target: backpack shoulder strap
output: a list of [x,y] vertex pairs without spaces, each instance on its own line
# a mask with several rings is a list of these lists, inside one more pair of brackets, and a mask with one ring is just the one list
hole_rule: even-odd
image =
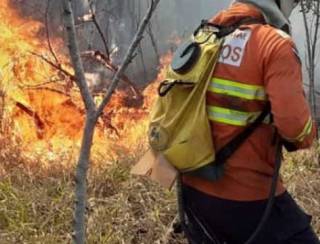
[[214,162],[217,166],[219,166],[225,163],[228,158],[230,158],[233,153],[243,144],[245,140],[249,138],[254,131],[259,127],[270,113],[271,111],[271,106],[269,101],[261,113],[256,120],[240,133],[236,136],[228,143],[216,154],[216,158]]
[[218,34],[217,35],[218,38],[222,38],[232,33],[237,29],[243,25],[261,24],[265,24],[266,23],[262,20],[256,19],[257,18],[248,17],[243,19],[242,19],[234,24],[227,26],[220,26],[220,30]]
[[246,17],[235,23],[231,25],[226,26],[217,24],[210,22],[207,20],[202,20],[201,23],[194,32],[194,36],[198,35],[197,34],[202,28],[207,27],[212,27],[216,29],[217,30],[215,33],[218,38],[222,38],[230,34],[236,30],[238,28],[243,25],[260,24],[265,24],[265,21],[250,17]]
[[187,175],[199,177],[211,181],[215,181],[222,177],[224,173],[224,164],[240,147],[253,133],[263,122],[266,118],[271,112],[271,105],[269,101],[263,110],[256,120],[236,136],[221,149],[217,153],[214,161],[210,163],[205,166],[193,171],[185,173]]

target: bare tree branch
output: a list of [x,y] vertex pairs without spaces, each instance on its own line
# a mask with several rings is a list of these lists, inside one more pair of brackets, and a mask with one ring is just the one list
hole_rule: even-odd
[[[94,60],[98,62],[111,71],[115,74],[118,70],[118,67],[114,65],[108,57],[101,52],[97,50],[95,51],[89,51],[83,52],[81,56],[85,57],[89,57],[94,58]],[[143,96],[142,95],[138,88],[129,78],[129,77],[124,74],[122,74],[120,80],[128,84],[132,89],[136,97],[140,98]]]
[[76,81],[76,77],[68,71],[62,68],[61,64],[55,64],[55,63],[51,61],[47,58],[42,55],[38,54],[34,52],[29,52],[33,55],[38,57],[62,73],[71,80],[74,81]]
[[[315,90],[315,94],[318,96],[320,96],[320,91],[319,90]],[[304,82],[304,86],[305,86],[309,88],[310,88],[310,85],[305,83]]]
[[313,36],[312,51],[312,56],[314,63],[315,61],[316,49],[317,49],[316,47],[318,39],[319,30],[320,20],[320,1],[318,1],[314,4],[316,5],[315,8],[313,17],[315,18],[315,23],[311,23],[313,24],[310,26],[314,26]]
[[103,43],[105,49],[105,53],[108,58],[110,57],[110,53],[109,51],[108,44],[107,40],[104,35],[96,17],[95,11],[93,7],[93,1],[90,1],[89,5],[90,9],[90,12],[93,24],[94,24],[100,36]]
[[55,53],[51,43],[50,36],[49,23],[48,19],[49,17],[50,1],[52,0],[47,0],[47,6],[45,12],[45,24],[46,36],[49,50],[56,62],[58,64],[60,63]]
[[102,113],[104,108],[109,101],[113,93],[113,92],[117,86],[120,79],[121,75],[123,72],[127,67],[131,61],[132,57],[133,56],[135,51],[143,37],[143,34],[150,20],[155,9],[160,1],[161,0],[152,0],[150,7],[147,14],[142,21],[134,38],[127,52],[123,61],[120,66],[120,67],[115,75],[106,95],[98,108],[97,112],[97,116],[100,116]]
[[155,38],[152,30],[152,26],[151,23],[149,23],[148,28],[148,32],[151,42],[153,48],[156,55],[157,62],[159,62],[160,58],[159,50],[157,45],[156,38]]
[[16,106],[32,118],[33,118],[34,122],[36,126],[37,130],[36,130],[38,138],[42,138],[43,136],[43,131],[45,127],[45,125],[43,121],[41,119],[37,112],[34,111],[30,108],[23,104],[19,102],[16,102]]
[[54,79],[41,83],[35,85],[23,84],[20,86],[18,87],[21,87],[23,89],[29,89],[45,87],[47,85],[55,83],[60,81],[61,82],[66,81],[63,79]]
[[76,83],[79,88],[86,107],[86,118],[80,153],[77,165],[76,176],[75,202],[74,225],[74,231],[73,240],[75,244],[84,244],[86,237],[86,222],[85,218],[87,202],[87,172],[89,165],[90,155],[94,132],[98,119],[103,112],[113,93],[116,88],[121,76],[134,57],[134,53],[142,38],[146,27],[154,11],[160,0],[153,0],[147,14],[140,25],[138,30],[122,63],[118,69],[106,94],[102,102],[99,106],[97,110],[85,79],[84,70],[82,64],[76,36],[74,19],[71,4],[71,0],[63,0],[65,24],[68,38],[68,45],[72,61],[76,75]]
[[92,96],[90,93],[88,85],[85,78],[83,64],[80,55],[79,47],[76,38],[75,22],[74,19],[71,4],[71,0],[64,0],[64,9],[65,25],[67,32],[68,41],[68,45],[70,52],[70,56],[74,67],[77,85],[79,86],[81,95],[85,104],[86,111],[94,111],[96,107]]
[[[316,116],[317,112],[317,106],[315,86],[315,81],[316,59],[316,54],[318,47],[317,45],[319,37],[320,19],[320,2],[311,0],[302,0],[301,3],[301,10],[303,17],[304,26],[306,34],[306,47],[307,51],[306,56],[306,67],[308,75],[309,81],[309,101],[311,108],[313,116]],[[308,18],[311,14],[311,18],[312,16],[311,23]]]

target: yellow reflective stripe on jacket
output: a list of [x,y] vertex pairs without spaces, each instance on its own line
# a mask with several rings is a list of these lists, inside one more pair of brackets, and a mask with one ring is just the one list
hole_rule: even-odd
[[244,112],[225,108],[214,106],[207,106],[208,116],[209,114],[209,119],[213,121],[236,126],[245,126],[255,121],[260,114],[260,112]]
[[303,130],[297,137],[292,139],[290,138],[284,138],[287,140],[293,142],[302,142],[305,138],[306,136],[310,135],[312,131],[313,125],[312,117],[310,117],[305,126]]
[[263,86],[254,85],[250,85],[237,82],[218,78],[213,78],[208,89],[212,92],[219,94],[225,94],[223,95],[233,96],[249,100],[261,100],[263,101],[267,99],[266,93],[265,90]]

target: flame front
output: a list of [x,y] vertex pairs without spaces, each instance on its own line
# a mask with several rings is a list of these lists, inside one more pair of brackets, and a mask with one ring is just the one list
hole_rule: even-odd
[[[0,5],[0,60],[0,110],[1,132],[9,133],[13,137],[20,140],[24,151],[32,153],[37,152],[58,152],[74,146],[78,147],[81,139],[85,114],[79,91],[70,79],[43,59],[51,60],[46,43],[46,38],[40,37],[39,32],[44,27],[41,23],[31,20],[22,18],[10,5],[10,0],[1,0]],[[144,90],[144,105],[139,108],[130,108],[123,105],[127,98],[125,92],[117,91],[106,108],[104,116],[99,120],[95,136],[95,144],[100,153],[114,157],[114,152],[118,148],[130,152],[145,135],[147,122],[147,116],[154,97],[155,84]],[[56,54],[64,68],[73,75],[72,69],[68,65],[67,58],[61,53]],[[56,50],[61,50],[62,44],[61,40],[51,40]]]
[[46,45],[43,45],[44,41],[37,35],[43,27],[41,23],[35,21],[22,19],[14,9],[10,7],[10,2],[7,0],[2,0],[0,4],[0,17],[2,21],[0,24],[0,65],[1,79],[0,88],[5,99],[3,99],[5,109],[4,113],[11,118],[10,125],[11,135],[21,139],[26,149],[32,150],[42,145],[49,146],[53,146],[55,141],[59,138],[64,140],[58,143],[65,146],[68,139],[79,139],[81,134],[81,129],[83,125],[83,115],[82,108],[76,106],[72,99],[70,94],[66,94],[63,89],[64,84],[61,75],[50,65],[34,55],[34,53],[46,56]]

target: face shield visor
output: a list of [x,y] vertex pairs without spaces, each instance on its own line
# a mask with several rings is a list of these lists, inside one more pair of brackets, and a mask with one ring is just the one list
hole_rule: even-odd
[[297,7],[300,1],[301,0],[277,0],[277,4],[278,4],[282,12],[286,18],[289,18],[294,8]]

